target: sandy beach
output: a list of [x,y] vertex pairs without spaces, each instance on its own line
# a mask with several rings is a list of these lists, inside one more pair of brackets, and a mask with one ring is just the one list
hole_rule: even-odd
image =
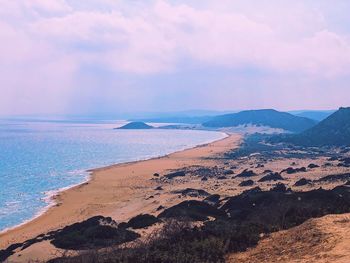
[[[89,181],[80,185],[61,192],[54,197],[55,205],[42,215],[27,223],[6,232],[0,234],[0,249],[4,249],[13,244],[20,243],[38,236],[90,218],[97,215],[111,217],[118,222],[124,222],[140,214],[149,214],[157,216],[163,211],[186,200],[202,200],[203,196],[193,196],[181,194],[186,189],[199,189],[211,194],[219,194],[222,199],[238,195],[252,187],[259,186],[262,190],[269,191],[278,182],[257,180],[264,177],[267,171],[281,171],[289,167],[308,167],[313,164],[314,168],[308,168],[306,172],[287,173],[281,172],[284,184],[296,191],[308,191],[318,189],[332,189],[337,186],[344,184],[344,180],[317,181],[326,176],[337,174],[345,174],[349,173],[349,168],[336,165],[326,165],[329,161],[327,157],[322,156],[306,155],[302,158],[274,156],[269,158],[265,158],[255,154],[241,157],[229,158],[222,158],[223,154],[239,147],[243,137],[237,134],[231,134],[227,138],[211,143],[150,160],[121,164],[93,170]],[[65,251],[56,248],[48,240],[39,242],[17,251],[8,258],[8,262],[28,262],[35,259],[41,262],[62,256]],[[228,262],[254,262],[267,254],[271,254],[271,262],[280,262],[280,256],[289,246],[289,242],[274,255],[268,251],[271,244],[275,245],[280,243],[278,238],[272,239],[263,239],[256,249],[252,248],[248,252],[226,257]],[[317,223],[318,229],[306,222],[304,226],[305,240],[300,241],[299,248],[309,244],[309,236],[316,231],[326,233],[328,221],[323,218],[312,221]],[[237,175],[250,169],[256,173],[253,186],[245,186],[239,185],[247,179]],[[316,262],[304,260],[306,258],[313,258],[311,250],[304,249],[299,256],[302,260],[296,262]],[[186,176],[169,179],[165,175],[179,170],[185,172]],[[310,184],[295,186],[296,182],[303,178],[314,181]],[[325,252],[330,258],[333,253],[342,254],[342,249],[337,252],[330,248]],[[147,236],[153,228],[140,230],[141,236]],[[290,258],[286,255],[282,262],[294,262],[292,252]],[[290,234],[292,240],[293,233],[300,228],[292,228],[285,233]],[[333,245],[342,247],[341,237]],[[331,242],[325,235],[321,244]],[[348,215],[344,215],[344,223],[348,222]],[[319,246],[318,238],[312,246]],[[271,236],[279,237],[279,232]],[[77,252],[69,251],[73,256]],[[344,225],[339,226],[342,230]]]
[[[88,218],[97,215],[109,216],[118,221],[123,221],[141,213],[154,213],[159,205],[168,206],[177,202],[177,198],[171,195],[163,195],[159,198],[153,198],[156,194],[154,189],[157,185],[157,182],[153,180],[155,172],[163,175],[173,170],[196,165],[203,166],[211,166],[215,164],[215,159],[210,158],[216,157],[225,152],[238,146],[241,139],[240,135],[233,134],[224,139],[215,142],[150,160],[116,165],[98,169],[91,171],[91,179],[87,182],[59,193],[54,197],[55,205],[49,209],[44,214],[25,224],[0,234],[0,249],[3,249],[14,243],[22,242],[36,236]],[[10,261],[26,261],[26,259],[46,259],[51,256],[42,254],[43,245],[46,249],[49,242],[42,242],[47,244],[37,244],[22,252],[19,258],[16,254],[10,258]]]

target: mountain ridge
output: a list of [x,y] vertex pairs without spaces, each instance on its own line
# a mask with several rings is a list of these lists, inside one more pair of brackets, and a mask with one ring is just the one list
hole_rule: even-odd
[[262,126],[268,126],[272,128],[280,128],[288,131],[295,132],[301,132],[310,128],[318,123],[314,120],[303,117],[296,116],[286,112],[282,112],[272,109],[262,109],[260,110],[251,110],[243,111],[236,113],[221,115],[217,116],[213,118],[209,121],[202,124],[205,127],[218,128],[233,127],[246,124],[250,124]]
[[298,135],[291,136],[286,138],[286,141],[297,144],[305,146],[346,146],[350,145],[350,107],[341,107],[340,109],[313,127],[309,129]]

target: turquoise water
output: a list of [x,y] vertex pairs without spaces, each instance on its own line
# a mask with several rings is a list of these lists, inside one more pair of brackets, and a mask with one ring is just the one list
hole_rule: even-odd
[[50,192],[77,184],[86,180],[88,176],[86,170],[112,164],[145,159],[159,156],[223,138],[225,135],[221,133],[204,131],[154,130],[113,130],[116,124],[108,123],[101,123],[97,124],[45,122],[13,121],[0,121],[0,231],[7,228],[12,227],[32,218],[43,210],[48,204],[48,196]]

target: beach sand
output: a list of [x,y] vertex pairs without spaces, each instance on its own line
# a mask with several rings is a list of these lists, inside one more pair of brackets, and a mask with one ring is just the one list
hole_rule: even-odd
[[[289,167],[307,167],[312,163],[319,167],[293,174],[282,173],[284,184],[296,191],[307,191],[320,188],[331,189],[346,182],[342,180],[317,182],[316,180],[329,175],[349,173],[349,167],[339,167],[335,161],[331,166],[323,165],[329,162],[328,158],[323,156],[315,157],[291,158],[271,157],[262,162],[260,156],[253,154],[248,156],[226,159],[221,158],[224,153],[239,147],[242,136],[235,134],[224,139],[205,145],[150,160],[116,165],[92,171],[91,181],[62,192],[55,196],[56,205],[39,217],[21,226],[0,235],[0,249],[6,248],[13,243],[22,242],[48,232],[97,215],[109,216],[118,222],[124,222],[137,215],[145,213],[157,216],[162,210],[158,210],[159,206],[166,208],[177,204],[185,200],[193,199],[202,200],[203,196],[193,197],[181,194],[184,189],[191,188],[204,190],[211,194],[219,194],[222,199],[239,194],[248,189],[258,186],[264,190],[268,190],[275,186],[277,182],[258,182],[266,174],[265,170],[279,172]],[[349,256],[344,250],[349,245],[349,239],[345,238],[349,224],[348,214],[311,220],[296,228],[272,234],[267,239],[263,239],[256,248],[251,248],[247,252],[234,255],[228,255],[227,262],[348,262]],[[42,241],[14,254],[9,258],[9,262],[27,262],[31,260],[38,260],[43,261],[61,256],[64,251],[57,249],[47,241]],[[246,169],[253,170],[257,175],[253,177],[254,185],[245,188],[238,185],[248,178],[235,177]],[[165,179],[164,175],[179,169],[187,172],[185,176],[172,179]],[[296,187],[295,182],[302,178],[313,180],[312,184]],[[230,170],[235,174],[224,174]],[[154,176],[155,172],[161,175],[158,177]],[[148,228],[143,236],[147,236]],[[201,180],[206,176],[208,180]],[[335,225],[334,221],[341,222]],[[204,170],[209,170],[207,175]],[[315,252],[320,253],[315,257]],[[329,225],[335,226],[330,229]],[[338,237],[333,240],[332,236]]]
[[[87,182],[54,195],[55,205],[42,215],[23,225],[0,234],[0,249],[4,249],[14,243],[22,242],[42,234],[97,215],[110,216],[118,222],[126,220],[141,213],[155,213],[159,205],[169,206],[180,201],[176,195],[158,195],[154,188],[160,184],[154,178],[154,173],[165,174],[172,170],[196,165],[203,166],[214,166],[216,157],[231,149],[238,147],[242,137],[236,133],[222,140],[165,156],[160,158],[111,166],[91,171],[91,179]],[[45,260],[57,256],[57,251],[46,241],[32,246],[25,250],[10,257],[10,262],[25,262],[29,260]],[[172,188],[170,183],[167,187]]]

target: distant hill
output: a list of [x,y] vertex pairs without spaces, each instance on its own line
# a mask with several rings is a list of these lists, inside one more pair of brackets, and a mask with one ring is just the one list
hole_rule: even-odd
[[285,112],[281,112],[271,109],[264,110],[256,110],[244,111],[237,113],[223,115],[212,118],[210,121],[203,123],[203,127],[213,127],[218,128],[229,127],[233,127],[246,124],[250,124],[260,126],[268,126],[272,128],[278,128],[294,132],[301,132],[308,129],[312,127],[316,124],[316,121],[303,117],[299,117]]
[[318,124],[312,128],[298,135],[286,137],[286,141],[301,145],[308,146],[346,146],[350,145],[350,108],[340,108],[340,109]]
[[303,117],[304,117],[318,121],[318,122],[323,120],[330,116],[331,114],[335,112],[335,110],[331,110],[327,111],[308,111],[290,112],[290,113],[296,116]]
[[147,124],[143,122],[131,122],[121,127],[120,127],[116,129],[153,129],[154,127]]
[[214,117],[212,116],[172,116],[174,117],[171,116],[167,117],[150,118],[142,119],[136,119],[135,121],[147,122],[158,123],[168,123],[187,124],[201,124],[210,120]]
[[216,116],[226,114],[233,111],[221,111],[199,110],[190,110],[188,111],[171,112],[155,113],[145,113],[142,115],[136,115],[128,119],[131,121],[143,122],[152,123],[169,123],[190,124],[201,124],[208,121],[212,118]]

